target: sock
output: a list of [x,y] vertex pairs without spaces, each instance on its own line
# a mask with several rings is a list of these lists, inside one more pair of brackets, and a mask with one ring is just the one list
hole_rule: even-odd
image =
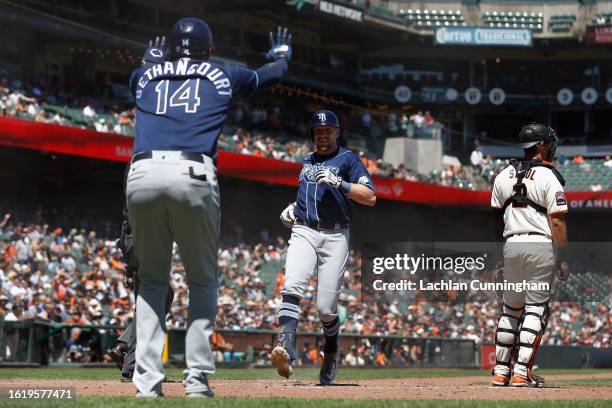
[[335,319],[329,322],[322,322],[324,335],[326,340],[324,348],[324,352],[332,353],[337,350],[337,339],[339,332],[340,322],[337,316]]
[[299,301],[300,299],[294,296],[288,295],[284,295],[280,306],[279,315],[279,324],[281,328],[281,332],[290,331],[295,334],[297,330],[299,316],[300,312]]

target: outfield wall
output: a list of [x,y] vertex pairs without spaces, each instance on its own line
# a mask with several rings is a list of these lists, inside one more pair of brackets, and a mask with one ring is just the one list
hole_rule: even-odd
[[[541,345],[537,353],[536,365],[541,368],[554,369],[595,368],[612,368],[612,348],[598,348],[583,346],[565,346]],[[479,365],[485,369],[492,369],[495,364],[495,344],[481,344],[479,347]]]
[[[490,369],[494,363],[494,344],[477,344],[472,340],[425,337],[421,338],[396,336],[354,335],[342,335],[341,344],[344,356],[355,346],[364,357],[367,366],[382,366],[376,356],[382,353],[386,360],[385,367],[428,368],[479,368]],[[43,366],[68,362],[66,356],[72,351],[65,346],[71,329],[77,327],[82,329],[81,343],[84,351],[90,353],[92,357],[87,363],[98,363],[104,361],[104,354],[113,346],[123,328],[118,326],[92,326],[53,324],[43,321],[6,322],[0,319],[0,365],[8,363],[24,363]],[[233,345],[233,351],[214,350],[216,361],[225,366],[268,366],[268,354],[274,344],[275,332],[268,330],[218,330],[225,340]],[[554,346],[544,345],[539,349],[536,364],[541,368],[569,369],[574,368],[612,368],[612,348],[600,349],[582,346]],[[168,350],[166,363],[183,367],[185,359],[185,329],[170,328],[167,343]],[[301,333],[297,339],[297,353],[314,348],[320,351],[324,342],[323,333]],[[16,338],[17,348],[15,358],[10,358],[7,352],[7,345]],[[405,350],[402,362],[393,357],[399,350]]]

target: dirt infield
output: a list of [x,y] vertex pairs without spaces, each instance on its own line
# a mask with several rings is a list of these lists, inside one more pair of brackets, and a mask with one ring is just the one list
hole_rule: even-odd
[[[269,380],[211,380],[211,385],[217,397],[276,397],[314,399],[434,399],[541,400],[573,400],[606,399],[612,398],[612,386],[593,386],[554,384],[559,381],[575,381],[597,379],[612,379],[612,372],[596,374],[552,375],[546,377],[547,387],[539,389],[532,389],[505,387],[490,387],[486,377],[449,377],[396,379],[378,379],[346,381],[324,388],[311,381]],[[118,381],[68,380],[8,380],[2,386],[43,388],[48,387],[76,387],[76,395],[103,396],[131,396],[135,394],[135,387],[131,384],[122,383]],[[179,381],[163,383],[163,391],[166,396],[183,396],[183,387]]]

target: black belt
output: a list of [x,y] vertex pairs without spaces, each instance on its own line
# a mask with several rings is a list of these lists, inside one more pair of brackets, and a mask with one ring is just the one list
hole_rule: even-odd
[[[180,152],[179,160],[180,159],[198,162],[203,164],[204,162],[203,154],[192,152]],[[148,159],[152,159],[153,155],[153,151],[145,151],[137,153],[133,156],[131,162],[134,163],[140,160]]]
[[507,237],[505,237],[506,240],[511,237],[521,235],[536,235],[548,237],[548,235],[543,233],[535,232],[527,232],[525,233],[518,233],[512,234]]
[[314,222],[310,222],[299,219],[295,220],[295,224],[301,225],[309,227],[313,229],[326,230],[339,230],[347,228],[349,224],[332,223],[318,222],[320,223]]

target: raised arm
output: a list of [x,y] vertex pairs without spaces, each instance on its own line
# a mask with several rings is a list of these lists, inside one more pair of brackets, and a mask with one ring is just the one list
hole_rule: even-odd
[[292,55],[292,37],[287,28],[282,29],[279,25],[275,35],[272,31],[269,33],[270,49],[266,52],[266,57],[273,61],[259,68],[255,72],[257,73],[259,82],[258,87],[260,89],[272,86],[278,83],[286,73],[288,69],[288,63]]

